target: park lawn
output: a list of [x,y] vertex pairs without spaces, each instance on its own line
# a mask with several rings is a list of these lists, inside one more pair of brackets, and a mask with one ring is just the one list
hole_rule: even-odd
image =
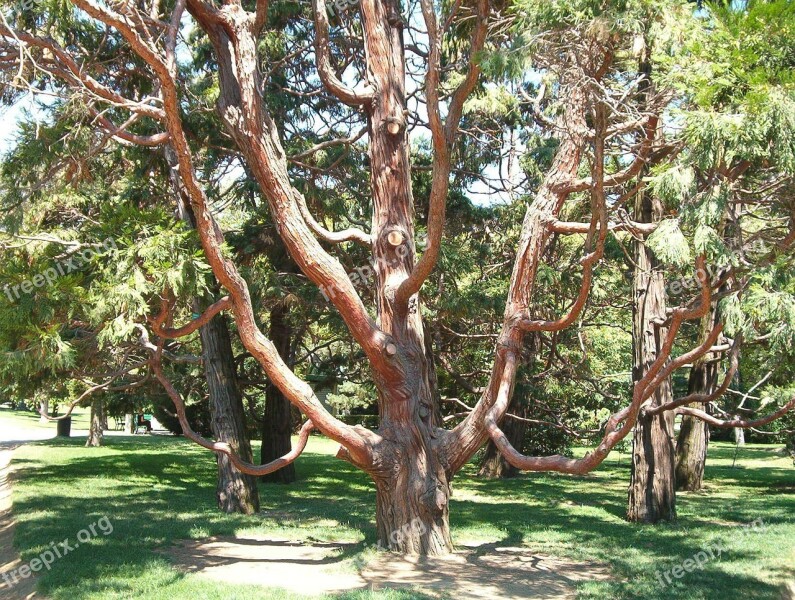
[[[22,429],[45,430],[50,430],[54,432],[56,428],[56,422],[40,423],[40,416],[37,412],[27,411],[20,411],[10,408],[8,405],[0,406],[0,421],[6,424],[12,424],[18,426]],[[76,407],[72,414],[72,428],[79,430],[88,430],[90,419],[90,409],[86,408]]]
[[[219,514],[214,505],[214,459],[209,453],[184,440],[168,437],[106,438],[106,448],[84,449],[81,439],[47,441],[23,447],[15,454],[14,511],[18,524],[15,543],[26,562],[35,558],[53,542],[75,537],[78,531],[107,515],[115,531],[85,544],[40,576],[39,589],[54,600],[143,598],[158,600],[190,598],[194,600],[267,598],[293,600],[299,597],[278,590],[227,585],[200,580],[173,569],[162,551],[181,539],[249,533],[306,540],[358,542],[357,549],[342,557],[345,569],[373,552],[366,546],[375,542],[374,492],[366,476],[333,456],[336,446],[324,437],[313,437],[306,452],[296,464],[300,481],[292,485],[261,484],[262,514],[250,517]],[[580,599],[775,599],[782,582],[795,576],[795,471],[791,460],[776,446],[749,445],[740,450],[736,468],[732,468],[734,446],[717,443],[711,445],[704,492],[679,495],[679,521],[674,525],[640,526],[623,521],[629,472],[627,455],[618,462],[614,454],[599,471],[585,478],[531,473],[506,481],[485,481],[474,478],[471,464],[455,479],[450,522],[456,543],[493,542],[511,546],[525,545],[538,552],[609,564],[615,578],[611,583],[583,583],[578,590]],[[660,585],[656,572],[668,571],[717,541],[725,548],[719,557],[668,585]],[[425,597],[418,592],[360,592],[339,596],[347,600],[402,600]],[[742,525],[762,518],[766,529],[742,535]]]

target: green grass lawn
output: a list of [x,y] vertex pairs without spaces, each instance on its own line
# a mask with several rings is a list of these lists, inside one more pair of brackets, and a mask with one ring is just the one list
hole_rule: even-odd
[[[8,405],[0,406],[0,422],[4,424],[17,426],[23,429],[44,430],[48,429],[54,431],[56,427],[56,422],[40,423],[40,414],[30,411],[20,411],[11,409]],[[72,429],[86,430],[89,428],[90,416],[90,409],[86,408],[76,407],[72,414]]]
[[[356,550],[344,558],[352,562],[360,558],[367,544],[375,541],[374,492],[366,476],[333,456],[334,444],[316,436],[296,465],[300,481],[292,485],[261,485],[263,513],[252,517],[222,515],[215,509],[213,456],[194,445],[175,438],[151,437],[143,438],[106,438],[106,448],[83,449],[81,439],[44,441],[19,449],[15,458],[14,510],[18,524],[15,542],[26,562],[39,555],[52,542],[74,537],[79,530],[107,515],[115,527],[111,536],[99,536],[59,562],[40,578],[39,589],[55,600],[145,598],[153,600],[190,598],[195,600],[259,598],[292,599],[297,597],[274,590],[216,584],[176,572],[161,551],[180,539],[255,532],[296,539],[357,542]],[[679,495],[679,520],[675,525],[639,526],[623,521],[629,472],[626,454],[619,465],[613,456],[599,471],[587,477],[530,474],[506,481],[484,481],[474,478],[471,465],[456,479],[450,515],[454,538],[458,543],[477,541],[526,546],[543,553],[606,563],[615,575],[611,583],[584,583],[578,590],[581,599],[777,599],[779,584],[795,575],[795,471],[791,460],[772,446],[750,445],[741,450],[736,468],[731,468],[734,447],[718,443],[711,445],[704,492]],[[669,570],[718,540],[725,546],[721,556],[663,588],[654,573]],[[424,597],[414,592],[360,592],[341,596],[346,599],[401,600]],[[740,526],[761,518],[767,529],[741,537]]]

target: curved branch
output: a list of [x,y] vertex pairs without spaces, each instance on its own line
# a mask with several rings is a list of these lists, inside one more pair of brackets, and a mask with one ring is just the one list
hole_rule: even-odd
[[481,69],[478,63],[478,55],[484,47],[488,30],[489,0],[477,0],[477,20],[470,49],[468,70],[464,79],[453,94],[448,109],[446,120],[442,121],[439,96],[439,75],[442,50],[433,2],[429,0],[421,0],[422,9],[430,44],[430,53],[426,78],[427,107],[434,151],[434,158],[427,227],[428,232],[427,245],[421,257],[407,278],[401,283],[396,292],[396,304],[405,306],[411,297],[418,292],[435,267],[439,256],[446,217],[446,203],[449,189],[451,166],[451,151],[458,134],[464,103],[474,90],[480,76]]
[[[721,385],[711,393],[695,393],[679,398],[667,403],[648,408],[645,413],[650,416],[656,415],[663,412],[681,407],[690,404],[705,404],[715,401],[726,393],[739,367],[739,353],[742,336],[739,335],[732,345],[730,357],[730,364],[723,381]],[[713,352],[715,348],[710,348],[709,353]]]
[[[556,321],[531,320],[528,310],[523,310],[516,325],[524,332],[549,331],[560,331],[570,326],[578,317],[582,311],[590,294],[594,265],[603,257],[605,241],[608,233],[607,214],[604,186],[604,135],[598,135],[595,145],[593,175],[594,185],[591,192],[592,204],[592,215],[589,227],[587,244],[598,228],[599,234],[596,244],[596,248],[581,260],[583,267],[583,276],[578,296],[567,314]],[[596,115],[598,134],[603,134],[606,123],[603,105],[599,104],[596,109]]]
[[312,0],[312,6],[315,24],[315,51],[318,73],[325,87],[333,94],[343,102],[352,106],[363,106],[369,104],[374,96],[374,91],[369,85],[363,86],[360,90],[355,90],[347,86],[339,79],[332,65],[329,34],[329,24],[325,0]]
[[154,333],[160,337],[170,339],[174,339],[186,336],[194,332],[211,321],[216,315],[232,306],[229,296],[225,296],[207,308],[203,314],[184,326],[179,328],[167,328],[163,326],[168,316],[169,310],[165,298],[163,308],[157,317],[151,321]]
[[766,416],[754,420],[750,420],[738,418],[729,420],[720,420],[702,410],[687,407],[677,408],[677,414],[688,415],[699,419],[719,429],[740,428],[751,428],[763,426],[779,418],[794,408],[795,408],[795,395],[786,404],[774,412]]
[[146,366],[149,363],[145,361],[139,362],[118,371],[110,375],[110,379],[102,384],[96,385],[88,389],[69,405],[65,413],[57,417],[52,417],[48,415],[40,409],[39,414],[48,421],[59,421],[70,417],[76,407],[87,398],[98,391],[104,390],[110,387],[112,383],[122,376],[136,369]]
[[293,462],[301,455],[305,448],[310,434],[315,425],[309,419],[300,430],[298,443],[287,454],[264,465],[255,465],[240,458],[227,443],[211,441],[196,433],[192,428],[186,416],[184,403],[181,396],[167,377],[163,373],[161,362],[157,356],[150,361],[151,366],[156,377],[168,394],[175,406],[180,424],[186,438],[209,450],[226,455],[237,469],[243,473],[254,476],[263,476],[274,472]]
[[317,237],[327,242],[335,244],[351,241],[353,241],[367,247],[371,246],[373,242],[372,236],[357,228],[349,228],[339,232],[333,232],[328,230],[318,223],[309,210],[304,195],[296,191],[295,194],[300,212],[307,224]]
[[[678,308],[674,310],[671,326],[658,356],[641,379],[635,385],[631,404],[612,415],[605,426],[605,434],[597,447],[583,458],[575,459],[560,455],[540,457],[524,455],[513,446],[499,427],[498,422],[507,410],[512,390],[512,381],[503,381],[499,387],[496,401],[487,414],[484,421],[488,435],[500,452],[511,465],[526,471],[553,471],[571,474],[584,474],[596,468],[619,442],[628,435],[637,420],[644,402],[669,375],[676,368],[708,352],[720,334],[722,326],[718,325],[700,346],[670,362],[670,354],[680,327],[685,320],[702,317],[708,312],[711,302],[711,289],[707,282],[702,282],[701,304],[694,308]],[[705,260],[702,254],[696,261],[697,268],[703,268]]]

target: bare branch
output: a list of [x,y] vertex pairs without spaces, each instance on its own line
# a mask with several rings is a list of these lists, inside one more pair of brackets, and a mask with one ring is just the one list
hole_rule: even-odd
[[312,0],[315,25],[315,49],[317,69],[324,86],[333,94],[342,101],[351,106],[363,106],[369,104],[374,96],[374,90],[367,84],[356,90],[348,87],[339,79],[332,65],[327,8],[325,0]]

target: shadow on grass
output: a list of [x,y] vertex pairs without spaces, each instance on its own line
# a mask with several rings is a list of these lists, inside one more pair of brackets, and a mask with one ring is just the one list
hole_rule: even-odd
[[[188,585],[160,551],[180,540],[233,535],[251,531],[273,536],[319,542],[346,540],[331,563],[357,557],[376,537],[374,522],[375,493],[366,475],[330,456],[307,452],[296,464],[299,481],[292,485],[260,484],[262,512],[254,517],[218,513],[215,503],[215,459],[187,441],[151,436],[145,438],[106,438],[106,448],[85,450],[79,440],[52,439],[22,449],[14,462],[16,486],[14,510],[18,523],[16,543],[26,561],[64,539],[74,540],[78,532],[106,515],[113,524],[113,533],[85,543],[42,575],[39,589],[57,599],[147,597],[155,587]],[[795,535],[795,496],[789,491],[795,471],[774,466],[740,470],[721,465],[708,466],[706,493],[680,495],[678,524],[638,526],[623,520],[628,472],[624,466],[608,466],[593,476],[526,475],[505,482],[473,479],[471,466],[455,481],[450,521],[456,538],[478,534],[501,546],[529,545],[542,552],[609,564],[617,581],[581,587],[580,598],[717,599],[740,597],[748,599],[776,598],[776,587],[756,575],[754,565],[787,548],[786,539]],[[725,556],[669,585],[661,586],[654,573],[673,569],[717,539],[730,539],[735,531],[730,525],[750,522],[761,517],[776,532],[730,546]],[[793,575],[786,567],[771,565],[768,571],[781,577]],[[423,598],[414,591],[372,598]],[[339,597],[351,600],[371,597],[358,592]],[[729,451],[712,449],[719,459]],[[760,459],[771,454],[753,449]]]

